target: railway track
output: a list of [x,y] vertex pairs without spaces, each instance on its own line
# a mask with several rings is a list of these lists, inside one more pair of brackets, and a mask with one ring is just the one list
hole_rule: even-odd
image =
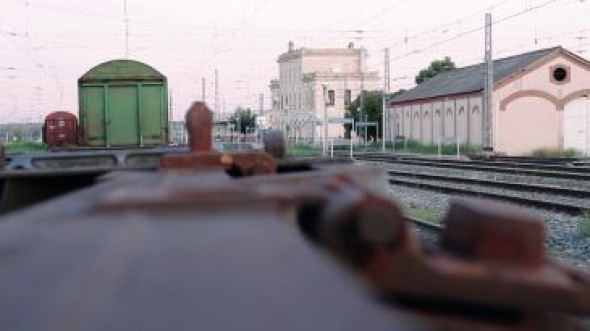
[[[450,194],[462,195],[496,199],[523,205],[577,215],[590,210],[590,190],[586,189],[536,183],[526,183],[507,180],[477,178],[454,174],[453,175],[411,170],[389,169],[389,185],[398,185]],[[521,163],[499,161],[494,164],[490,164],[484,161],[433,160],[414,158],[396,157],[374,154],[366,154],[357,156],[357,160],[398,164],[410,166],[433,168],[432,172],[438,169],[454,169],[470,171],[489,172],[526,176],[534,176],[552,179],[564,179],[584,181],[590,181],[590,174],[587,167],[572,167],[557,165]]]
[[542,192],[546,194],[551,194],[573,198],[586,199],[590,199],[590,190],[586,190],[577,188],[572,188],[541,184],[529,184],[512,182],[508,181],[473,178],[449,175],[431,174],[397,170],[389,170],[388,172],[390,176],[397,178],[408,178],[412,179],[454,183],[458,184],[477,185],[485,187],[506,189],[515,191],[526,192]]
[[355,158],[361,161],[393,163],[407,165],[424,166],[433,168],[448,169],[455,169],[490,172],[542,177],[546,178],[580,180],[590,181],[590,174],[587,170],[587,167],[577,168],[579,167],[561,167],[552,169],[552,170],[510,166],[505,166],[471,163],[471,161],[458,161],[422,159],[409,159],[378,156],[360,155]]
[[488,191],[484,187],[478,188],[468,187],[461,187],[445,182],[429,182],[405,178],[389,177],[389,185],[399,185],[435,191],[443,193],[489,198],[506,201],[523,205],[540,208],[558,211],[576,215],[586,212],[590,207],[587,205],[577,203],[547,199],[534,198],[518,195],[517,191],[511,194]]
[[422,220],[415,218],[410,217],[406,217],[407,221],[422,229],[426,229],[427,230],[438,234],[440,232],[445,228],[441,224],[436,223]]

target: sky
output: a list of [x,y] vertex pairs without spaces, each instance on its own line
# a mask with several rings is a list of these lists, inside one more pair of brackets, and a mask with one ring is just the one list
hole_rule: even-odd
[[[482,62],[484,54],[484,21],[486,12],[493,13],[493,58],[500,58],[538,49],[560,45],[588,59],[590,54],[590,0],[453,0],[361,0],[353,2],[338,0],[212,0],[0,0],[0,123],[41,121],[50,111],[65,110],[77,113],[77,79],[94,66],[106,61],[128,57],[149,64],[168,77],[172,100],[172,119],[180,119],[193,100],[201,100],[202,78],[206,79],[206,100],[214,109],[215,97],[215,68],[219,73],[219,110],[230,114],[238,105],[259,109],[259,93],[265,96],[265,108],[270,108],[268,81],[278,76],[277,56],[286,51],[288,42],[292,40],[297,48],[345,47],[350,41],[367,49],[369,56],[367,70],[383,73],[385,47],[391,52],[390,74],[392,90],[413,87],[415,74],[434,59],[449,56],[460,66]],[[126,36],[125,16],[128,20],[128,40]]]

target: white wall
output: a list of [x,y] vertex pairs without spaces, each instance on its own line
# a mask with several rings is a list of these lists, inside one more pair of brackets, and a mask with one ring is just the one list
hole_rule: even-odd
[[434,143],[433,139],[432,130],[432,118],[433,114],[432,107],[432,103],[427,103],[422,105],[422,137],[421,141],[426,144]]
[[456,135],[459,139],[460,143],[467,143],[469,134],[468,130],[469,122],[468,124],[469,119],[468,98],[463,98],[456,101],[456,131]]
[[472,145],[481,146],[483,142],[483,101],[481,95],[476,97],[471,97],[468,101],[470,110],[469,111],[469,131],[468,142]]
[[588,130],[590,126],[590,98],[581,97],[569,103],[565,106],[564,121],[564,148],[573,148],[588,156],[590,152],[590,138]]

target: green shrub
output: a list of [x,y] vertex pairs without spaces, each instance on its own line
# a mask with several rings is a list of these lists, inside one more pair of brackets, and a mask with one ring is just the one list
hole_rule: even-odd
[[535,150],[530,155],[534,157],[545,158],[571,158],[583,156],[578,150],[571,148],[563,150],[559,149],[540,148]]
[[32,152],[45,151],[48,149],[44,143],[36,142],[9,142],[4,145],[5,149],[5,153],[11,154],[16,153],[23,153]]
[[321,155],[322,151],[322,150],[318,148],[311,145],[302,144],[299,144],[292,146],[287,149],[287,155],[290,156],[300,157],[305,156],[317,156]]
[[579,224],[578,225],[579,234],[583,237],[590,237],[590,210],[586,210],[581,216],[581,219]]
[[[407,142],[403,141],[399,141],[395,143],[395,151],[397,152],[417,154],[427,154],[438,155],[438,144],[424,144],[418,141],[412,140],[408,140]],[[480,147],[468,144],[460,144],[460,155],[470,155],[479,153],[482,149]],[[441,144],[441,155],[456,155],[456,144]],[[387,150],[391,151],[393,146],[391,142],[387,142],[386,145]],[[381,144],[379,144],[379,148],[381,148]]]

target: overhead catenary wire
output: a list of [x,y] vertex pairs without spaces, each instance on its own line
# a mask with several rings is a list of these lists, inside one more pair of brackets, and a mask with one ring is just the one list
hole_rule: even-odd
[[[405,58],[424,51],[441,45],[445,44],[463,37],[485,29],[485,25],[474,28],[460,34],[434,43],[426,47],[408,52],[401,55],[393,58],[392,60],[397,60]],[[549,0],[533,7],[528,8],[522,11],[517,12],[493,21],[492,24],[497,24],[505,22],[528,13],[534,10],[542,8],[554,3],[559,0]]]

